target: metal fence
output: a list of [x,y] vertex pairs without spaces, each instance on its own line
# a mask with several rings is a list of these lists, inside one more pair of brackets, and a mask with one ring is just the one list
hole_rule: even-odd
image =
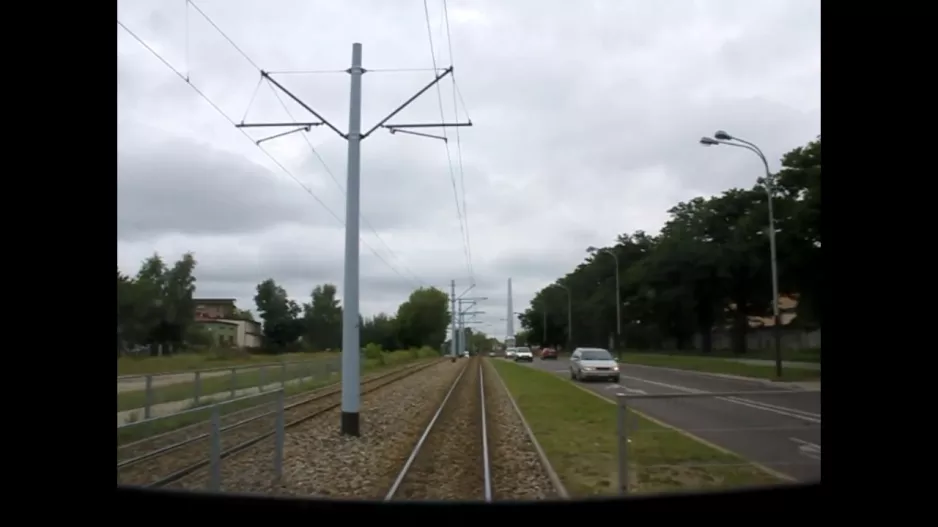
[[[802,479],[775,468],[802,468],[801,472],[820,475],[820,414],[795,409],[751,399],[768,396],[794,397],[800,394],[819,394],[818,390],[768,390],[762,391],[704,392],[649,394],[617,393],[617,491],[621,496],[630,492],[629,486],[648,485],[653,489],[658,482],[670,483],[661,486],[673,488],[677,473],[697,471],[698,479],[709,480],[717,486],[721,483],[732,483],[733,477],[728,471],[742,469],[763,475],[766,484],[778,482],[778,476],[790,480]],[[769,425],[757,422],[749,422],[744,426],[730,428],[700,427],[674,427],[656,421],[654,415],[667,410],[664,406],[656,406],[652,401],[717,400],[788,416]],[[699,444],[698,437],[714,444],[721,443],[774,442],[774,446],[764,448],[768,451],[778,452],[781,437],[792,442],[786,459],[726,460],[727,453],[712,449],[712,459],[703,460],[687,451],[688,440]],[[703,421],[707,407],[682,407],[688,421],[694,421],[693,412],[701,412],[698,421]],[[683,435],[683,447],[677,447],[667,441],[669,433],[673,439]],[[784,435],[801,435],[818,436],[814,442]],[[639,425],[645,420],[646,427]]]
[[[274,444],[272,460],[274,479],[273,483],[277,483],[282,477],[285,430],[285,392],[282,387],[262,394],[257,394],[234,398],[212,404],[206,407],[189,409],[169,416],[155,417],[125,424],[118,427],[118,432],[134,427],[148,427],[165,419],[195,412],[209,412],[207,460],[208,477],[206,486],[208,490],[218,491],[221,487],[223,458],[229,454],[260,442],[268,436],[272,435]],[[263,417],[275,415],[274,431],[262,432],[254,438],[224,450],[222,448],[222,434]],[[269,411],[246,420],[222,427],[221,419],[226,407],[253,399],[257,400],[262,398],[271,398]],[[195,443],[201,438],[196,436],[173,445],[155,450],[141,458],[156,457],[162,455],[172,455],[172,450],[190,443]],[[123,465],[119,461],[118,470]]]
[[[118,390],[117,411],[120,417],[123,413],[128,420],[142,416],[144,420],[156,417],[156,413],[166,416],[177,414],[188,406],[198,406],[221,399],[234,399],[241,395],[268,392],[272,389],[285,389],[287,385],[327,380],[341,371],[341,358],[301,361],[269,363],[243,366],[215,368],[176,373],[162,373],[118,376]],[[158,407],[167,403],[177,403],[164,408]],[[162,411],[156,412],[155,407]]]

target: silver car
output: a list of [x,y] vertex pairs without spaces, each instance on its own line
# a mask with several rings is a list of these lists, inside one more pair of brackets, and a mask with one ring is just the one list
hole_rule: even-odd
[[576,348],[573,353],[570,360],[570,373],[571,379],[582,381],[596,379],[609,380],[618,383],[620,380],[619,368],[617,363],[607,350],[600,348]]

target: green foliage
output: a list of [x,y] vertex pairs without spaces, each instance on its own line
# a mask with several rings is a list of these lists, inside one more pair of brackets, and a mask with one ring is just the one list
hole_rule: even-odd
[[195,289],[194,271],[197,264],[192,253],[187,253],[169,268],[157,253],[143,261],[137,275],[133,277],[117,272],[117,305],[118,355],[124,350],[136,346],[150,346],[152,355],[160,353],[171,354],[181,349],[188,331],[194,320],[194,304],[192,299]]
[[[798,296],[797,324],[819,328],[821,320],[820,138],[783,155],[780,173],[750,189],[730,189],[717,196],[695,198],[669,209],[670,218],[656,237],[640,231],[620,235],[616,244],[589,255],[574,270],[538,292],[520,319],[524,330],[516,336],[528,344],[567,345],[572,329],[572,345],[606,346],[616,331],[616,258],[619,263],[619,292],[622,303],[622,339],[629,348],[659,348],[665,338],[675,339],[678,348],[686,347],[695,333],[702,334],[704,351],[709,351],[711,328],[728,325],[734,329],[734,351],[744,354],[749,316],[765,317],[771,314],[771,265],[768,234],[768,188],[772,189],[773,206],[776,223],[780,293]],[[573,328],[568,328],[568,305],[572,305]]]

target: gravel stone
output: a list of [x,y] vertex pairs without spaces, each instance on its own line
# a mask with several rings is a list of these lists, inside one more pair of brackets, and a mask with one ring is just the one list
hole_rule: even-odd
[[[118,484],[148,485],[206,458],[209,453],[209,442],[207,438],[198,440],[164,455],[118,469]],[[209,423],[205,422],[152,440],[145,440],[123,449],[118,456],[120,460],[142,455],[157,449],[209,432]],[[313,397],[317,398],[285,411],[285,422],[290,422],[301,417],[338,403],[341,397],[340,389],[335,386],[330,386],[290,399],[287,403],[300,401]],[[272,430],[275,425],[275,415],[269,415],[234,429],[222,432],[221,449],[231,448],[264,432]],[[366,376],[362,381],[362,387],[368,387],[375,383],[380,384],[407,374],[412,369],[426,366],[426,364],[411,365],[388,372]],[[222,417],[222,427],[273,410],[272,404],[268,403],[259,408],[251,409],[241,415]],[[269,445],[272,460],[273,439],[260,443]]]
[[[361,437],[341,436],[339,426],[339,409],[332,410],[293,428],[287,429],[284,444],[283,479],[274,484],[273,457],[273,440],[262,442],[221,462],[221,491],[324,497],[383,499],[419,436],[437,408],[436,402],[441,400],[467,362],[462,360],[455,363],[443,361],[420,372],[362,396],[361,415]],[[171,487],[194,489],[206,488],[207,470],[200,470]]]
[[480,375],[481,359],[472,358],[439,416],[416,458],[395,494],[393,499],[420,500],[484,500],[484,477],[482,441]]
[[559,497],[550,480],[537,452],[526,431],[522,421],[511,402],[511,397],[498,377],[497,371],[487,359],[484,368],[484,378],[486,397],[486,410],[490,457],[493,500],[535,500],[558,499]]

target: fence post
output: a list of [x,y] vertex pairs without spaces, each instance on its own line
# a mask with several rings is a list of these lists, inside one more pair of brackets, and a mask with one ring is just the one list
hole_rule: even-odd
[[145,391],[144,414],[144,419],[149,419],[151,416],[151,407],[153,403],[152,399],[153,395],[152,388],[152,381],[153,379],[151,374],[147,374],[145,378]]
[[209,490],[216,491],[220,490],[221,474],[221,442],[220,411],[220,405],[215,404],[212,409],[210,429],[210,469]]
[[201,372],[196,370],[194,381],[194,403],[197,407],[200,403],[201,391]]
[[617,419],[618,453],[618,467],[619,489],[620,495],[626,495],[628,491],[629,474],[628,467],[628,444],[627,421],[627,415],[628,409],[626,396],[623,394],[617,394]]
[[237,383],[236,382],[236,368],[231,368],[230,385],[230,398],[235,398],[236,388]]
[[287,378],[287,374],[286,363],[282,362],[281,363],[281,388],[285,388]]
[[259,392],[263,392],[265,383],[266,371],[266,366],[260,366],[259,371],[258,386]]
[[284,400],[285,396],[283,388],[278,393],[276,400],[276,412],[274,462],[275,483],[279,483],[282,477],[283,467],[284,444],[285,434],[285,409]]

